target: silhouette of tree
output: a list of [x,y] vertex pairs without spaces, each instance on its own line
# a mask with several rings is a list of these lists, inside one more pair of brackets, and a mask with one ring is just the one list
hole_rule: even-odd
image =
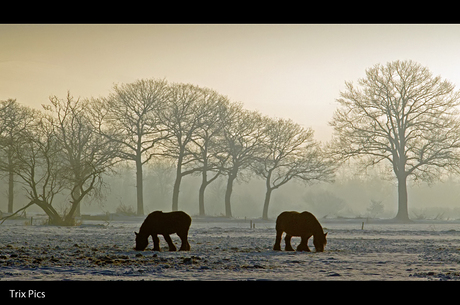
[[91,103],[98,105],[98,115],[100,118],[99,130],[105,137],[119,145],[121,149],[118,155],[121,159],[135,162],[136,168],[137,210],[137,215],[144,215],[143,184],[143,165],[151,160],[154,156],[159,154],[157,149],[158,143],[166,138],[168,134],[164,126],[159,122],[158,113],[165,104],[167,85],[166,80],[144,79],[129,84],[115,85],[112,92],[108,98],[95,100]]
[[[88,101],[75,100],[69,93],[66,99],[59,99],[54,96],[50,98],[50,105],[42,105],[48,114],[37,115],[33,125],[23,134],[25,145],[15,145],[15,150],[24,150],[16,155],[19,164],[15,170],[15,174],[22,178],[22,182],[26,187],[30,202],[24,207],[16,211],[13,215],[35,204],[39,206],[49,217],[50,224],[59,225],[71,225],[75,224],[74,217],[80,204],[84,197],[97,191],[102,185],[102,173],[106,172],[115,164],[118,150],[114,143],[97,133],[90,114]],[[55,196],[64,190],[68,190],[70,197],[70,207],[65,210],[62,216],[53,205]]]
[[219,94],[213,90],[208,89],[204,89],[204,96],[201,105],[202,111],[206,114],[202,116],[201,121],[196,129],[192,138],[192,142],[188,149],[196,161],[194,165],[198,170],[201,175],[201,182],[198,199],[199,205],[199,216],[205,216],[205,204],[204,200],[205,191],[208,185],[217,179],[222,173],[223,164],[225,163],[226,158],[222,150],[222,137],[223,125],[230,103],[226,97]]
[[223,142],[224,140],[223,150],[226,161],[223,168],[223,172],[227,175],[227,183],[225,195],[225,213],[226,217],[232,217],[231,204],[231,197],[233,190],[233,186],[234,182],[241,173],[242,170],[248,169],[262,151],[262,143],[264,140],[264,123],[262,117],[259,113],[242,109],[242,104],[233,104],[229,109],[223,127]]
[[272,192],[293,179],[301,180],[305,182],[322,181],[331,181],[333,176],[334,168],[329,160],[327,160],[318,143],[313,140],[313,130],[304,128],[290,120],[265,118],[265,125],[264,130],[265,138],[262,144],[263,153],[256,157],[256,162],[252,163],[252,167],[256,174],[265,179],[266,189],[262,218],[268,220],[268,210]]
[[24,144],[25,139],[24,135],[26,131],[32,123],[36,112],[30,108],[21,105],[14,99],[9,99],[5,101],[0,101],[0,171],[8,173],[8,205],[7,209],[8,213],[13,213],[14,207],[14,176],[15,168],[18,167],[17,160],[17,154],[21,154],[22,150],[17,148]]
[[453,84],[446,80],[442,80],[440,76],[434,77],[428,69],[412,61],[396,61],[382,65],[378,64],[366,71],[366,77],[358,81],[359,87],[355,87],[350,81],[346,83],[346,89],[338,100],[341,107],[336,110],[331,124],[334,128],[332,146],[337,156],[343,160],[354,157],[358,158],[368,167],[385,160],[391,164],[398,183],[398,212],[395,219],[402,221],[409,221],[408,208],[407,181],[409,177],[426,181],[431,181],[438,178],[446,171],[457,171],[460,164],[460,126],[456,107],[460,105],[460,96]]
[[[23,135],[25,141],[23,145],[18,145],[14,147],[18,152],[22,150],[22,153],[17,153],[16,156],[18,166],[15,168],[14,173],[21,178],[21,182],[26,190],[29,203],[9,216],[13,216],[21,211],[26,209],[32,205],[38,205],[49,217],[49,223],[61,225],[65,223],[53,205],[55,196],[66,188],[66,182],[61,176],[64,170],[62,151],[57,139],[54,133],[52,124],[46,118],[43,113],[39,113],[30,127]],[[6,217],[2,219],[5,221],[8,217]]]
[[203,107],[203,101],[205,97],[205,90],[199,87],[188,84],[173,84],[169,86],[166,105],[158,113],[159,121],[165,126],[169,136],[163,141],[164,145],[163,155],[176,161],[176,176],[173,189],[172,202],[172,210],[177,212],[179,199],[180,185],[183,177],[199,170],[200,169],[192,166],[196,161],[196,157],[192,154],[188,148],[193,142],[197,128],[204,124],[203,120],[206,114],[206,107]]

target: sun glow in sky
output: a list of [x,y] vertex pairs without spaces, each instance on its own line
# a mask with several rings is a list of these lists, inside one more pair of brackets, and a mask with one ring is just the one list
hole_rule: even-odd
[[1,24],[0,29],[0,100],[15,98],[19,103],[37,108],[48,102],[49,96],[65,97],[68,91],[75,97],[95,97],[108,95],[114,84],[131,82],[143,78],[165,78],[170,82],[183,82],[213,89],[235,101],[243,102],[246,108],[274,117],[290,118],[306,127],[313,127],[317,140],[326,141],[330,140],[331,130],[328,124],[337,105],[336,100],[346,81],[355,81],[364,76],[366,69],[376,64],[397,60],[413,60],[429,68],[433,73],[451,81],[460,89],[460,25],[438,24],[381,24],[248,24],[177,24],[83,24],[15,25]]

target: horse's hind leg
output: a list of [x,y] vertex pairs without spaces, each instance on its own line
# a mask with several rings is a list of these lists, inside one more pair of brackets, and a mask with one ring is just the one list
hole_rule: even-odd
[[281,249],[281,240],[283,232],[284,231],[277,231],[275,242],[273,250],[278,251],[282,250]]
[[177,250],[175,246],[172,241],[171,236],[170,238],[169,234],[163,234],[163,235],[165,239],[168,244],[169,248],[169,251],[175,251]]
[[294,250],[291,245],[291,241],[292,235],[286,234],[285,239],[285,251],[294,251]]

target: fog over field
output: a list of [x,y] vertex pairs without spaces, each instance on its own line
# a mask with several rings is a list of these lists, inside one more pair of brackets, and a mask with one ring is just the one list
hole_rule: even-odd
[[[341,179],[337,177],[336,182],[307,185],[300,183],[291,183],[273,193],[273,200],[269,212],[269,218],[273,219],[284,210],[310,211],[320,218],[376,218],[387,219],[395,217],[397,206],[397,191],[394,181],[381,179],[375,172],[367,175],[355,175]],[[409,189],[411,219],[427,219],[450,220],[460,219],[460,192],[457,187],[458,179],[452,178],[445,181],[429,185],[425,183],[412,183]],[[125,168],[117,175],[104,178],[107,185],[103,192],[102,198],[87,200],[82,204],[81,213],[97,215],[120,212],[120,208],[134,214],[136,197],[135,174],[132,169]],[[157,173],[153,167],[145,172],[145,214],[158,210],[171,211],[171,195],[174,176],[172,168],[168,173]],[[265,185],[261,179],[253,178],[249,181],[237,183],[235,187],[233,203],[235,218],[260,218],[262,214]],[[185,179],[181,189],[180,209],[192,215],[198,215],[198,190],[200,182],[199,177],[190,176]],[[224,204],[225,180],[221,179],[210,185],[206,195],[206,215],[220,217],[224,215]],[[25,205],[27,200],[19,188],[17,198],[18,206]],[[43,214],[42,210],[36,207],[29,207],[27,214]],[[0,210],[6,211],[6,197],[2,198]],[[2,184],[2,191],[6,193],[6,185]],[[66,201],[62,197],[63,205]]]
[[[460,24],[26,24],[0,24],[0,260],[0,280],[15,281],[42,280],[460,280],[460,233]],[[183,225],[180,220],[170,221],[146,218],[153,211],[175,212],[188,225],[192,219],[188,234],[191,251],[168,251],[172,241],[179,250],[182,235],[168,225]],[[309,211],[315,216],[291,222],[292,231],[282,228],[297,251],[286,251],[284,237],[279,248],[280,226],[275,221],[282,211]],[[162,251],[151,250],[158,233]],[[304,251],[306,238],[313,252]],[[150,244],[143,252],[146,237]]]
[[[68,24],[61,25],[3,24],[0,28],[0,37],[3,47],[0,51],[0,100],[15,99],[19,104],[41,110],[41,104],[49,104],[50,95],[63,100],[68,91],[75,99],[96,98],[106,96],[111,92],[114,84],[127,84],[145,78],[165,79],[170,82],[187,83],[215,90],[235,102],[241,102],[246,109],[274,118],[290,119],[304,127],[314,130],[314,139],[324,144],[331,140],[332,127],[328,125],[338,104],[336,100],[345,89],[345,81],[354,82],[365,75],[365,70],[375,65],[398,60],[413,60],[456,85],[460,84],[458,71],[460,64],[456,51],[459,47],[460,26],[447,24],[371,24],[255,24],[251,25],[203,24],[90,25]],[[281,211],[288,209],[316,211],[320,217],[355,216],[394,217],[398,200],[395,180],[389,168],[368,169],[366,174],[350,165],[338,172],[334,183],[322,183],[306,185],[292,181],[273,192],[268,213],[272,219]],[[458,177],[444,177],[443,183],[410,182],[408,189],[410,218],[457,218],[458,193],[456,185]],[[135,164],[130,164],[130,170],[120,169],[118,175],[103,178],[108,187],[100,203],[85,197],[82,207],[82,214],[114,213],[120,204],[135,210]],[[171,209],[173,169],[159,173],[156,164],[148,162],[145,167],[145,207],[147,211]],[[264,181],[255,177],[247,177],[235,185],[233,203],[235,217],[260,217],[263,208],[264,192]],[[199,184],[197,176],[185,176],[180,191],[180,207],[193,215],[198,213],[197,195]],[[224,215],[222,198],[225,178],[221,177],[210,185],[206,193],[206,213],[215,216]],[[20,186],[14,189],[18,208],[28,203]],[[6,195],[8,177],[4,174],[0,188]],[[0,201],[0,211],[6,212],[7,201],[4,196]],[[32,206],[27,212],[40,211]]]

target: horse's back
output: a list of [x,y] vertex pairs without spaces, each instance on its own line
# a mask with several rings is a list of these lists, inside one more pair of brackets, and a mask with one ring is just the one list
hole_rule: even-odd
[[301,213],[294,211],[286,211],[281,213],[278,217],[276,221],[276,231],[283,231],[289,234],[294,236],[298,236],[303,234],[307,231],[311,231],[320,224],[319,223],[315,216],[309,212],[306,211]]
[[175,222],[181,225],[181,226],[188,227],[190,226],[192,220],[190,216],[186,213],[182,211],[175,211],[171,212],[163,213],[166,219],[170,222]]
[[299,212],[291,211],[284,211],[277,217],[276,222],[276,226],[277,230],[279,226],[280,230],[281,229],[289,222],[293,220],[298,214],[300,214]]
[[190,216],[186,213],[182,211],[164,212],[160,211],[156,211],[149,214],[145,220],[143,226],[146,225],[151,230],[156,232],[160,234],[164,233],[168,234],[175,233],[179,231],[188,231],[192,220]]

